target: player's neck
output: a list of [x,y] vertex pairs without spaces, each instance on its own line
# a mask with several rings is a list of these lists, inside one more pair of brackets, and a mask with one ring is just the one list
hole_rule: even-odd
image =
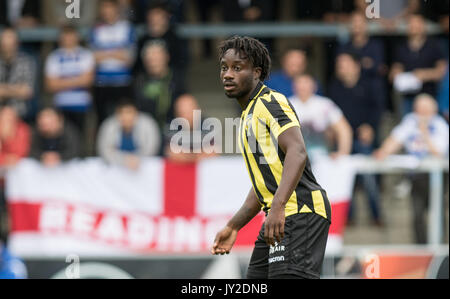
[[241,97],[238,97],[236,98],[242,109],[242,111],[245,111],[248,105],[251,101],[255,95],[255,94],[257,91],[256,90],[259,86],[260,82],[262,85],[262,82],[260,81],[255,81],[250,91]]

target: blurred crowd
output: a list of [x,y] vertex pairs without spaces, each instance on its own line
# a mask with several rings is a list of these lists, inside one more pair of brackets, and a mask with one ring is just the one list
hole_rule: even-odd
[[[192,112],[200,107],[186,82],[190,60],[189,42],[176,34],[176,24],[193,22],[186,15],[186,0],[100,0],[80,1],[80,19],[66,18],[67,2],[58,0],[0,0],[0,150],[0,171],[13,166],[23,157],[32,157],[51,167],[74,158],[98,155],[110,163],[137,170],[141,157],[159,155],[181,162],[197,160],[210,155],[174,153],[168,145],[171,134],[167,126],[173,118],[182,117],[192,123]],[[335,157],[351,154],[371,155],[380,160],[401,150],[421,158],[429,156],[448,157],[449,81],[448,63],[449,1],[431,1],[409,0],[381,1],[380,18],[372,20],[366,18],[367,3],[363,0],[309,1],[296,1],[293,16],[296,21],[314,21],[348,24],[352,39],[333,48],[330,79],[323,83],[309,72],[310,51],[305,48],[291,48],[284,52],[266,84],[287,96],[299,114],[310,156],[325,154]],[[221,22],[274,22],[279,20],[281,0],[192,0],[200,22],[210,23],[214,8],[221,12]],[[51,26],[60,29],[58,42],[45,57],[40,56],[42,42],[20,42],[19,29]],[[364,175],[357,179],[366,191],[375,223],[381,225],[383,220],[379,206],[379,179],[373,175]],[[383,113],[392,106],[390,97],[394,93],[401,98],[399,110],[401,120],[386,140],[380,140]],[[427,194],[427,180],[421,175],[411,175],[414,185],[416,219],[423,219],[424,203],[422,194]],[[390,35],[374,37],[369,34],[369,22],[377,23],[388,32],[400,24],[406,24],[407,33],[404,38],[392,39]],[[442,34],[433,37],[427,34],[426,22],[435,22],[442,30]],[[423,220],[418,220],[416,230],[417,243],[425,242]],[[211,40],[204,40],[202,56],[208,57],[214,54]],[[262,40],[269,48],[273,48],[274,38]],[[40,101],[43,93],[51,97],[49,102]],[[140,23],[145,30],[138,35],[137,27]],[[85,36],[80,28],[90,28]],[[349,218],[354,217],[351,208]]]

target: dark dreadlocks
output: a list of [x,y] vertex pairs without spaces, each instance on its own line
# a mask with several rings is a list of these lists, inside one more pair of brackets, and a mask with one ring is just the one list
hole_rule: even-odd
[[219,59],[222,59],[226,52],[230,49],[235,49],[243,58],[247,59],[252,63],[253,67],[257,67],[261,68],[261,75],[260,80],[262,81],[266,80],[269,74],[271,66],[271,59],[268,51],[265,45],[259,41],[253,38],[249,37],[235,36],[223,42],[222,43],[219,48]]

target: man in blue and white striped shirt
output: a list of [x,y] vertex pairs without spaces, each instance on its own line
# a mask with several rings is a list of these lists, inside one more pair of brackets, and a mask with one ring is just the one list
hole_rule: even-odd
[[59,47],[48,56],[45,67],[45,77],[47,90],[53,94],[53,102],[54,106],[61,110],[66,118],[75,124],[80,131],[84,131],[85,118],[92,105],[92,96],[89,90],[93,84],[95,65],[94,55],[91,51],[80,46],[80,41],[78,33],[73,27],[65,26],[60,34]]
[[135,56],[135,44],[136,40],[134,28],[128,21],[121,20],[118,3],[114,0],[102,0],[99,8],[101,22],[92,30],[90,38],[90,44],[91,48],[94,52],[95,60],[97,64],[95,80],[96,91],[95,98],[99,124],[106,118],[114,113],[116,103],[121,99],[130,96],[129,91],[132,78],[131,72]]

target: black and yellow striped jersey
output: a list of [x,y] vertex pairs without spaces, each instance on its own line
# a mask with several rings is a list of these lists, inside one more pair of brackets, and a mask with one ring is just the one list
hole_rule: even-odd
[[[249,100],[248,104],[241,117],[239,135],[239,146],[247,167],[254,190],[266,214],[270,209],[274,195],[280,183],[283,171],[285,154],[277,144],[278,137],[285,131],[292,127],[300,127],[299,119],[291,105],[284,95],[270,89],[260,82]],[[315,213],[331,221],[331,209],[326,193],[317,182],[312,172],[309,160],[308,159],[303,174],[298,185],[286,204],[285,213],[286,217],[299,213]]]

